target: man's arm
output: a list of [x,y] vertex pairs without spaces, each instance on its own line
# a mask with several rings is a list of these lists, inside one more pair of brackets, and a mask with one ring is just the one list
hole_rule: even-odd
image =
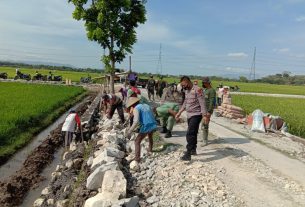
[[185,99],[181,108],[178,112],[175,117],[176,119],[177,121],[184,110],[185,112],[186,106],[186,99]]
[[210,93],[209,101],[210,99],[209,104],[209,106],[207,110],[209,111],[207,112],[211,114],[214,109],[214,102],[216,97],[216,93],[213,89]]
[[197,99],[199,103],[201,108],[201,112],[203,116],[205,116],[207,112],[205,103],[204,92],[203,93],[202,89],[198,89],[197,94]]
[[137,126],[139,122],[139,113],[137,109],[135,107],[133,110],[133,123],[129,130],[128,131],[129,136],[132,132]]
[[81,121],[79,116],[78,115],[77,113],[75,116],[75,120],[77,124],[79,129],[81,128]]

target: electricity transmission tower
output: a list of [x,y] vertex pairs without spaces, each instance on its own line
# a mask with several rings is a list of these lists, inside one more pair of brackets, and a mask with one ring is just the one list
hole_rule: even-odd
[[161,74],[162,76],[162,44],[160,44],[159,55],[157,66],[157,74]]
[[256,62],[256,48],[255,46],[254,51],[253,59],[250,71],[249,80],[255,80],[255,74],[256,76],[255,72],[255,68],[256,64],[255,66]]

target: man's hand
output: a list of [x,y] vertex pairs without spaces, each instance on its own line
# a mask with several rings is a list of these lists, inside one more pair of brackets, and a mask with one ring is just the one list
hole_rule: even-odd
[[209,124],[211,115],[210,113],[206,113],[208,114],[203,114],[203,122],[201,123],[205,124]]
[[176,115],[175,117],[176,121],[178,121],[181,115],[181,114],[180,110]]
[[126,130],[125,137],[126,139],[130,140],[131,138],[131,132],[128,130]]

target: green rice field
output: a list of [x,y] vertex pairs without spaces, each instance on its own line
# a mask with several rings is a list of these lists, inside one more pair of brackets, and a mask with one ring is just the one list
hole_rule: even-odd
[[288,98],[270,97],[266,97],[246,95],[233,95],[232,100],[233,104],[239,106],[243,108],[247,114],[251,114],[255,109],[261,109],[265,113],[269,113],[280,116],[288,123],[290,133],[301,137],[305,138],[305,99]]
[[[74,82],[79,82],[81,77],[87,77],[88,75],[88,73],[91,77],[92,78],[101,76],[101,74],[99,73],[92,73],[82,72],[72,71],[52,70],[53,75],[60,76],[62,76],[63,80],[70,79]],[[43,75],[48,75],[50,70],[46,69],[35,69],[22,68],[18,69],[23,73],[25,74],[29,74],[33,77],[35,74],[36,70]],[[7,73],[9,78],[14,78],[16,74],[16,68],[10,67],[0,67],[0,74],[1,72],[5,72]]]
[[[271,84],[261,83],[248,83],[240,82],[224,81],[210,80],[212,81],[212,85],[215,89],[221,82],[223,86],[232,86],[232,87],[237,85],[240,89],[240,92],[246,92],[263,93],[282,94],[301,95],[305,95],[305,86],[282,85]],[[174,82],[179,83],[180,79],[176,78],[166,78],[165,76],[164,81],[165,79],[168,83],[172,83]],[[199,83],[201,86],[201,82],[199,79]]]
[[72,87],[53,85],[45,85],[21,83],[0,82],[0,151],[0,158],[3,156],[7,156],[13,154],[18,149],[23,146],[37,133],[43,128],[47,126],[70,107],[74,104],[78,97],[86,91],[81,87]]

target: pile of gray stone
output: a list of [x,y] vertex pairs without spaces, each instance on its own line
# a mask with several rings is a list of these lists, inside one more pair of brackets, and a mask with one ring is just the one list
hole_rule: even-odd
[[127,181],[122,170],[126,167],[122,166],[122,161],[126,155],[124,151],[125,151],[127,143],[124,136],[125,131],[119,123],[117,115],[110,120],[108,119],[101,120],[99,124],[99,132],[92,137],[96,143],[95,150],[92,156],[89,157],[87,164],[91,169],[91,173],[87,179],[86,188],[92,191],[99,191],[96,195],[86,200],[84,207],[113,206],[111,207],[120,206],[125,206],[132,207],[138,206],[139,198],[136,196],[130,198],[126,198],[127,192]]

